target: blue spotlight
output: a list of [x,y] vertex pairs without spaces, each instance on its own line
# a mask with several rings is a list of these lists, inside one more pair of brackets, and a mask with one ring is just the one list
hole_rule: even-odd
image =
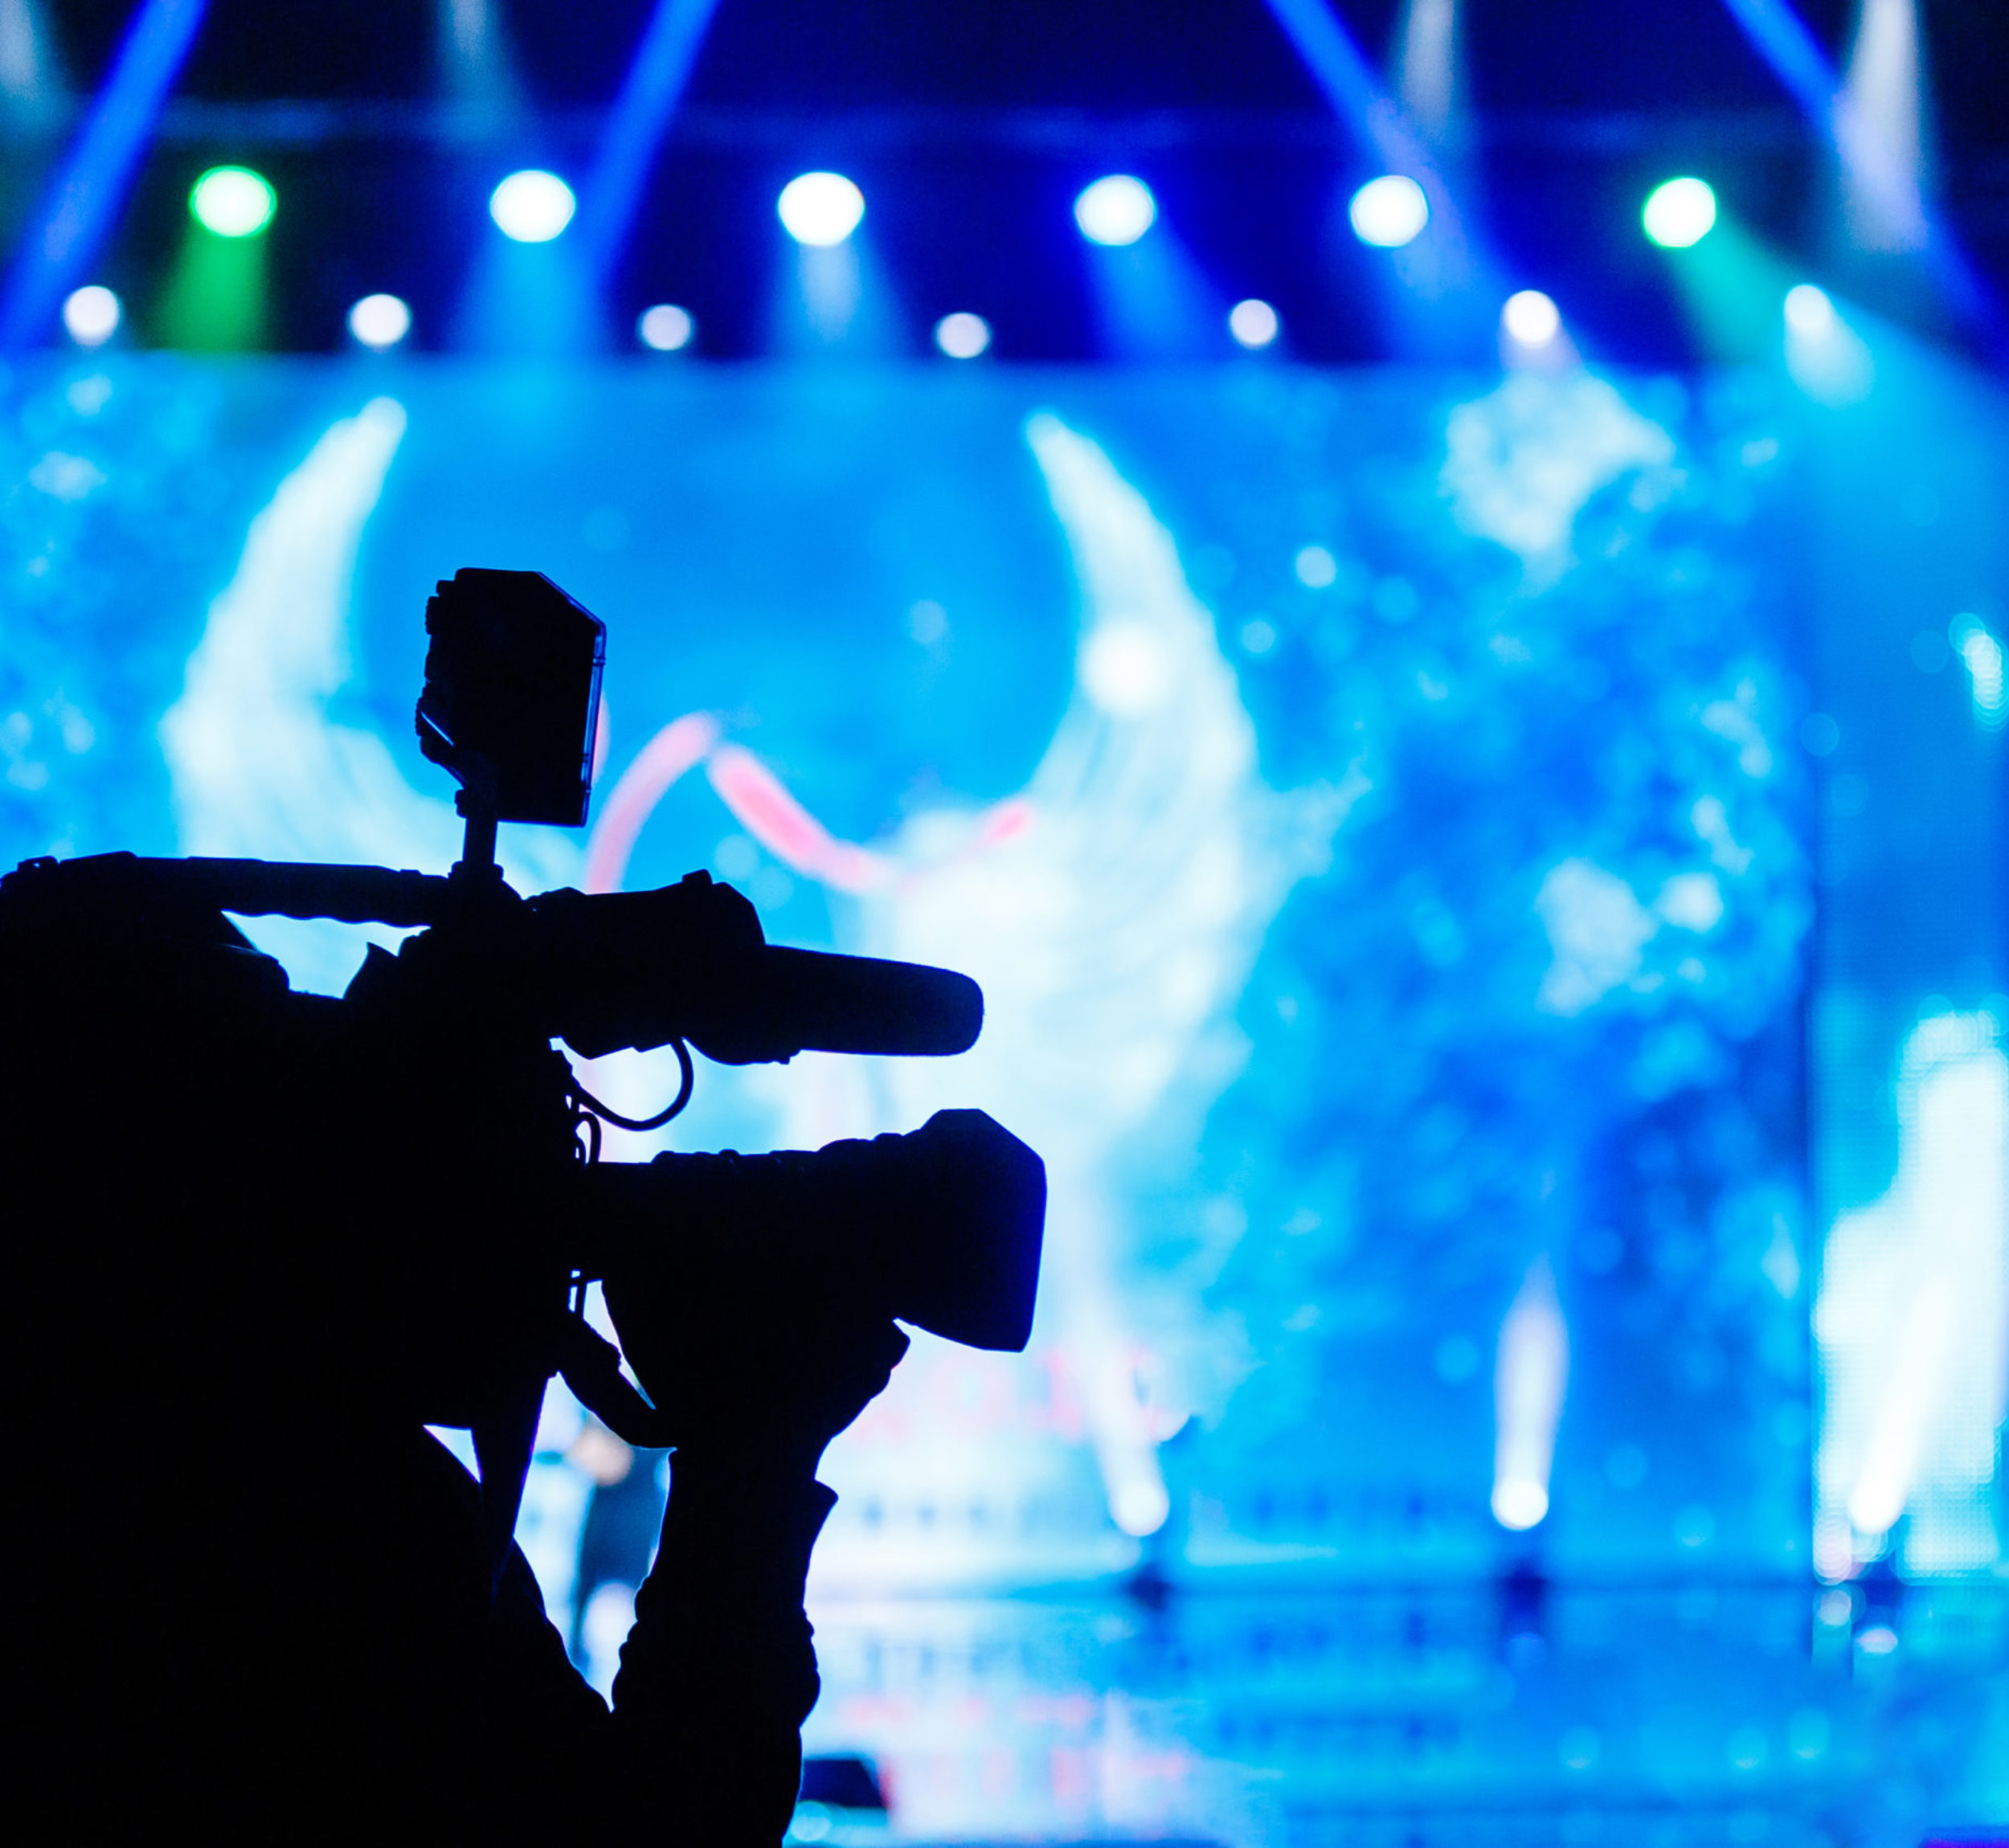
[[1789,333],[1801,338],[1811,340],[1823,337],[1835,328],[1838,317],[1833,301],[1818,285],[1802,283],[1787,291],[1782,309]]
[[1917,167],[1889,145],[1887,127],[1866,118],[1858,96],[1840,80],[1826,53],[1788,0],[1725,0],[1749,39],[1833,150],[1843,171],[1845,186],[1886,229],[1898,229],[1901,245],[1917,248],[1946,299],[1959,313],[1993,321],[1995,308],[1955,236],[1926,210],[1919,190]]
[[1150,229],[1157,215],[1155,200],[1145,184],[1132,176],[1119,174],[1096,180],[1078,195],[1073,211],[1081,233],[1092,243],[1107,247],[1121,247],[1135,243]]
[[540,243],[552,241],[563,231],[574,217],[576,200],[570,187],[555,174],[540,170],[525,170],[509,174],[496,188],[489,202],[492,219],[506,236],[518,243]]
[[628,235],[653,157],[684,90],[718,0],[659,0],[604,131],[593,168],[581,189],[580,230],[596,280],[604,281]]
[[148,135],[204,14],[205,0],[144,0],[120,47],[110,74],[68,159],[23,238],[0,309],[0,348],[18,347],[35,339],[82,267],[88,263],[121,204]]
[[816,171],[801,174],[785,186],[777,201],[777,212],[785,229],[797,243],[818,249],[841,245],[855,232],[865,213],[865,199],[859,188],[849,178],[831,172]]
[[1428,224],[1430,215],[1428,200],[1420,184],[1405,174],[1389,174],[1367,182],[1352,196],[1348,213],[1354,232],[1363,242],[1378,247],[1397,248],[1410,244]]

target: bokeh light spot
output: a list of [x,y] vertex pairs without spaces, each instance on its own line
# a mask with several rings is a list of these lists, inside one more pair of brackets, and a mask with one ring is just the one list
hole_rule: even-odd
[[1413,241],[1427,225],[1430,215],[1428,202],[1421,185],[1405,174],[1385,174],[1367,182],[1353,194],[1348,206],[1348,219],[1356,235],[1365,243],[1381,248],[1401,247]]
[[1123,247],[1138,242],[1152,227],[1156,216],[1156,200],[1144,182],[1132,176],[1120,174],[1105,177],[1093,182],[1078,195],[1073,210],[1081,233],[1092,243],[1107,247]]
[[554,174],[541,170],[525,170],[509,174],[495,189],[489,202],[491,218],[505,235],[518,243],[547,243],[559,235],[571,222],[576,208],[575,196],[567,183]]

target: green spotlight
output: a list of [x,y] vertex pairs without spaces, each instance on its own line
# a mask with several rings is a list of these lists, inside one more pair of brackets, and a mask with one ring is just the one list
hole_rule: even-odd
[[1645,202],[1642,220],[1647,236],[1657,244],[1667,248],[1688,248],[1700,241],[1716,223],[1717,209],[1715,194],[1706,182],[1695,177],[1680,177],[1667,181],[1655,189]]
[[270,182],[254,170],[236,165],[212,167],[200,176],[191,190],[189,202],[190,213],[204,228],[223,238],[238,239],[256,236],[267,227],[276,211],[276,195]]

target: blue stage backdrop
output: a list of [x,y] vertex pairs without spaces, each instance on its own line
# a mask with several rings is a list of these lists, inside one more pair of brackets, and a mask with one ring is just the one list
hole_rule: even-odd
[[[444,776],[419,758],[410,722],[432,583],[468,563],[542,570],[608,622],[611,644],[592,828],[504,831],[518,884],[640,887],[706,865],[750,893],[772,938],[949,963],[983,981],[990,1020],[976,1051],[947,1062],[800,1060],[786,1070],[705,1070],[673,1146],[796,1146],[916,1124],[941,1105],[981,1105],[1043,1151],[1053,1181],[1047,1265],[1033,1351],[980,1357],[924,1339],[828,1468],[843,1498],[818,1556],[817,1599],[988,1593],[1134,1576],[1180,1588],[1474,1582],[1516,1567],[1564,1582],[1808,1582],[1896,1547],[1909,1570],[1984,1570],[1995,1561],[2005,1099],[1990,824],[2003,673],[1982,513],[2002,460],[1981,438],[1887,468],[1914,426],[1863,427],[1771,378],[1307,372],[1271,366],[1135,372],[628,366],[537,371],[444,362],[196,363],[157,356],[29,366],[6,386],[0,846],[7,858],[129,848],[445,867],[457,840]],[[554,1402],[524,1532],[560,1621],[574,1619],[579,1537],[598,1454]],[[303,986],[338,991],[362,953],[345,928],[252,926]],[[836,1649],[824,1742],[878,1744],[869,1675]],[[667,1098],[675,1070],[661,1056],[608,1061],[594,1086],[631,1109]],[[1921,948],[1902,898],[1938,879],[1961,895]],[[1821,1310],[1815,1198],[1839,1242]],[[604,1666],[605,1627],[581,1622],[575,1646]]]

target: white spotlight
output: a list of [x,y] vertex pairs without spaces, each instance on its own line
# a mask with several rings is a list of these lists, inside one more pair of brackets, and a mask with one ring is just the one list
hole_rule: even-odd
[[1148,186],[1131,175],[1109,175],[1092,183],[1078,195],[1073,210],[1080,232],[1092,243],[1111,247],[1127,246],[1140,240],[1156,221],[1156,202]]
[[800,244],[829,248],[841,243],[856,231],[865,213],[865,199],[860,190],[851,180],[838,174],[819,171],[800,174],[784,188],[777,200],[777,212],[788,234]]
[[72,291],[63,305],[62,318],[66,331],[80,346],[93,347],[102,344],[116,332],[123,314],[119,297],[108,288],[92,284]]
[[569,224],[575,211],[575,199],[571,188],[555,174],[540,170],[526,170],[509,174],[496,187],[489,202],[490,215],[498,227],[514,241],[542,243],[556,239]]
[[935,339],[939,349],[947,356],[958,359],[972,359],[983,354],[990,345],[992,337],[989,325],[980,316],[970,312],[955,312],[940,319],[935,329]]
[[407,303],[393,294],[378,292],[362,298],[351,307],[347,317],[348,329],[358,343],[374,350],[383,351],[399,344],[409,333],[412,317]]
[[1548,1259],[1541,1256],[1532,1264],[1501,1327],[1495,1355],[1495,1470],[1491,1503],[1496,1521],[1512,1531],[1525,1531],[1538,1524],[1549,1511],[1551,1470],[1568,1372],[1568,1337]]
[[1832,331],[1838,317],[1831,299],[1821,288],[1811,284],[1800,284],[1787,292],[1782,308],[1788,332],[1804,340],[1819,339]]
[[657,352],[678,351],[688,345],[694,335],[695,325],[693,316],[681,306],[660,303],[644,310],[638,318],[636,327],[637,336],[643,345]]
[[1970,674],[1976,718],[1986,730],[2000,730],[2009,715],[2009,693],[2005,688],[2005,654],[2001,642],[1971,613],[1956,616],[1950,628],[1950,637]]
[[1267,347],[1277,338],[1280,328],[1279,318],[1273,306],[1262,300],[1251,298],[1236,304],[1228,315],[1228,327],[1233,338],[1245,350],[1255,350]]
[[1353,194],[1348,207],[1348,218],[1357,236],[1365,243],[1380,247],[1393,248],[1407,245],[1424,229],[1429,220],[1429,203],[1419,183],[1405,174],[1386,174],[1370,181]]
[[1524,348],[1538,349],[1549,345],[1561,331],[1561,317],[1556,305],[1549,296],[1539,290],[1528,289],[1515,292],[1503,306],[1501,319],[1505,331],[1514,341]]

